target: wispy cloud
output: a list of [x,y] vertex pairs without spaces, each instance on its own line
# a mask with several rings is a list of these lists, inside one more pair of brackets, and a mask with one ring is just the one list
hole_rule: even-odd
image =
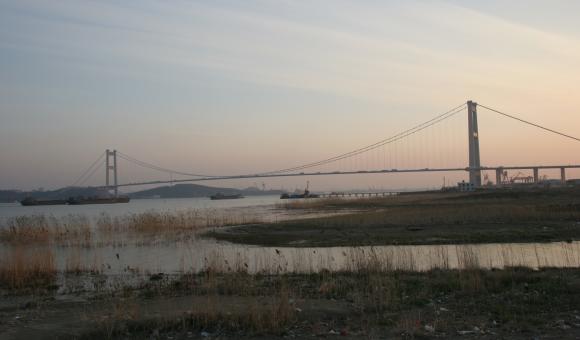
[[[386,1],[323,0],[319,1],[166,1],[145,0],[136,2],[19,0],[0,2],[0,116],[9,124],[2,124],[0,142],[26,132],[23,127],[39,121],[78,124],[89,134],[100,135],[81,123],[89,121],[91,126],[123,116],[132,118],[117,123],[115,129],[130,127],[140,141],[147,139],[138,134],[164,125],[159,131],[166,143],[186,143],[186,132],[172,135],[171,131],[195,131],[195,135],[222,136],[224,127],[248,125],[260,99],[261,125],[263,132],[280,129],[270,112],[277,112],[276,119],[286,119],[285,125],[323,124],[328,115],[356,102],[355,113],[336,127],[344,132],[358,124],[357,116],[378,119],[385,108],[409,108],[404,112],[390,113],[367,129],[365,138],[373,139],[386,133],[379,126],[395,128],[419,121],[418,113],[428,109],[436,111],[472,96],[517,107],[524,99],[544,96],[550,104],[566,105],[564,98],[574,98],[573,90],[580,75],[580,34],[563,34],[559,25],[541,25],[514,10],[498,13],[497,8],[508,5],[501,1]],[[529,11],[542,12],[548,5],[565,9],[565,0],[547,3],[535,2]],[[260,93],[274,92],[282,104],[260,98]],[[353,146],[367,141],[362,137],[353,135]],[[298,106],[300,112],[290,113],[287,102]],[[524,108],[532,115],[541,115],[530,105]],[[259,145],[255,152],[266,152],[267,145]],[[232,139],[244,133],[242,128],[232,133]],[[307,106],[315,102],[316,110]],[[39,122],[36,132],[44,128]],[[115,138],[116,130],[107,136]],[[163,120],[156,115],[163,111]]]

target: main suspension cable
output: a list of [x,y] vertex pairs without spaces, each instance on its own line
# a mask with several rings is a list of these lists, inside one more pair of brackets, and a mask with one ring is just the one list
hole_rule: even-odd
[[456,107],[427,121],[412,128],[406,130],[390,137],[370,145],[330,158],[316,162],[305,164],[300,166],[262,173],[259,175],[269,174],[284,173],[313,167],[330,163],[366,152],[401,139],[434,125],[448,118],[449,118],[462,111],[467,104],[464,103]]
[[117,150],[117,153],[121,158],[126,160],[137,165],[147,168],[163,172],[180,175],[194,177],[224,177],[222,176],[208,175],[183,172],[161,167],[153,164],[142,161],[121,152]]
[[[95,170],[92,168],[94,167],[100,162],[105,154],[104,152],[103,152],[94,163],[92,163],[90,167],[86,169],[83,173],[71,186],[73,187],[79,184],[83,183],[94,174]],[[87,177],[85,176],[90,173],[91,174]]]
[[523,119],[492,108],[486,106],[478,103],[478,106],[482,107],[488,110],[504,116],[515,120],[544,130],[564,137],[580,142],[580,138],[575,137],[555,130],[548,128],[532,122]]

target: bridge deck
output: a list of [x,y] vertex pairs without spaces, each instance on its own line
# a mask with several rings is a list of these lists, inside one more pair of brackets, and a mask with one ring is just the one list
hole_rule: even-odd
[[482,167],[474,169],[467,168],[437,168],[432,169],[428,168],[416,169],[389,169],[362,171],[348,171],[297,173],[271,173],[228,176],[205,177],[185,179],[157,181],[140,182],[119,184],[115,186],[109,186],[109,188],[148,185],[176,183],[226,180],[243,179],[266,178],[294,177],[309,176],[355,175],[368,174],[385,174],[408,173],[437,172],[455,172],[475,170],[485,171],[496,170],[528,170],[537,169],[541,170],[552,169],[579,169],[580,165],[533,165],[531,166],[506,166]]

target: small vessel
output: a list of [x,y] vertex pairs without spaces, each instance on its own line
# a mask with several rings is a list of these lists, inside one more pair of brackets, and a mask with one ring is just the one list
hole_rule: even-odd
[[293,199],[312,198],[319,198],[319,195],[310,193],[309,188],[309,182],[307,182],[307,184],[306,188],[303,193],[295,193],[291,194],[285,193],[280,196],[280,199]]
[[70,205],[98,204],[107,204],[124,203],[128,203],[131,199],[127,196],[109,197],[95,197],[97,196],[89,197],[84,197],[81,196],[77,197],[72,197],[68,199],[67,203]]
[[218,193],[214,195],[209,196],[211,200],[215,200],[234,199],[240,199],[245,197],[240,194],[232,194],[228,195],[226,194]]
[[21,205],[24,206],[30,206],[51,205],[63,205],[67,204],[67,201],[65,200],[51,199],[53,200],[47,199],[38,199],[30,197],[26,197],[26,198],[20,201]]

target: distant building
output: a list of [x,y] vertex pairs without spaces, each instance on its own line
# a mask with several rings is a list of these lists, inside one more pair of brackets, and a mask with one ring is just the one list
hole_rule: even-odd
[[559,179],[547,179],[542,181],[539,183],[545,186],[562,186],[563,184],[561,180]]
[[468,182],[463,181],[458,183],[458,190],[461,192],[470,192],[475,190],[475,188],[473,184],[469,182]]

